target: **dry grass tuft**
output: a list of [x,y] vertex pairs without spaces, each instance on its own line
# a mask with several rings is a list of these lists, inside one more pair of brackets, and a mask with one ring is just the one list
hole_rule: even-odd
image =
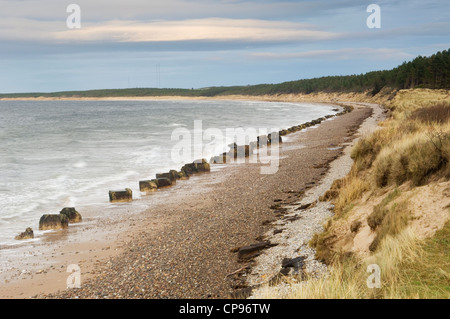
[[369,190],[369,185],[366,181],[359,177],[355,175],[349,175],[343,179],[341,187],[338,195],[334,201],[335,211],[335,215],[344,215],[348,210],[349,205],[355,200],[360,198],[365,191]]
[[409,180],[416,186],[424,184],[429,176],[442,169],[446,171],[450,159],[449,155],[450,141],[450,125],[443,127],[423,127],[422,130],[412,134],[402,136],[390,146],[384,147],[380,152],[373,163],[373,176],[376,186],[380,187],[384,187],[388,185],[399,185]]
[[411,120],[418,120],[425,123],[434,124],[444,124],[450,120],[450,103],[446,102],[440,102],[429,107],[425,107],[415,110],[411,115]]

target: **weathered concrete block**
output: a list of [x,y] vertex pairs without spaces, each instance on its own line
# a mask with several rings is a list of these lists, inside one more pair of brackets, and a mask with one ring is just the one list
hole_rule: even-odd
[[228,158],[229,159],[236,159],[238,154],[237,153],[237,148],[233,148],[231,149],[230,150],[230,151],[226,153],[226,155]]
[[179,180],[178,173],[176,170],[171,170],[170,169],[169,174],[171,177],[170,179],[174,181],[176,181],[178,178]]
[[166,178],[170,179],[174,184],[178,178],[178,172],[175,170],[171,170],[167,173],[162,173],[156,174],[156,178]]
[[[249,145],[237,145],[236,143],[228,145],[230,146],[230,150],[226,155],[230,158],[235,158],[233,159],[248,157],[251,153],[253,150],[251,146]],[[257,145],[257,142],[253,142],[254,144],[252,145]]]
[[77,223],[82,221],[82,217],[80,213],[73,207],[64,207],[60,212],[60,214],[63,214],[67,216],[69,220],[69,223]]
[[195,163],[189,163],[184,165],[181,169],[182,172],[183,170],[186,176],[190,176],[197,172],[198,172],[197,165],[197,163],[193,162]]
[[241,157],[240,158],[244,157],[248,157],[250,154],[250,145],[240,145],[238,146],[237,147],[237,152],[236,150],[237,157]]
[[185,171],[181,170],[178,172],[177,173],[178,179],[185,180],[190,178],[188,177],[190,176],[186,175]]
[[206,159],[202,158],[203,159],[197,159],[192,162],[196,164],[207,163]]
[[227,162],[227,156],[225,155],[218,155],[220,156],[215,156],[211,158],[210,163],[217,164],[223,164]]
[[202,163],[197,165],[200,172],[210,172],[210,164],[208,163]]
[[257,137],[257,143],[258,147],[263,147],[268,145],[269,143],[268,137],[264,135],[262,135]]
[[196,164],[197,171],[200,172],[210,172],[210,164],[205,160],[207,159],[199,159],[201,160],[196,160],[192,163]]
[[141,192],[149,192],[156,191],[158,187],[157,183],[155,181],[149,180],[145,180],[143,181],[139,181],[139,187]]
[[[230,150],[227,154],[230,158],[234,158],[235,159],[239,157],[239,158],[248,157],[250,154],[252,150],[250,145],[237,145],[235,142],[234,144],[230,144]],[[257,144],[256,142],[253,143]]]
[[165,187],[173,186],[172,185],[172,181],[168,178],[156,178],[156,180],[152,180],[152,181],[156,181],[158,188]]
[[132,201],[132,190],[128,188],[127,188],[123,191],[109,191],[109,197],[111,202],[117,202]]
[[68,227],[69,221],[68,217],[66,215],[62,214],[45,214],[40,218],[39,225],[39,230],[61,229],[64,229]]
[[279,132],[273,132],[269,134],[268,135],[268,140],[270,144],[273,143],[282,143],[282,138]]
[[16,240],[20,240],[33,239],[34,237],[34,233],[32,229],[33,228],[27,227],[29,228],[26,228],[25,232],[23,232],[16,236],[15,237]]

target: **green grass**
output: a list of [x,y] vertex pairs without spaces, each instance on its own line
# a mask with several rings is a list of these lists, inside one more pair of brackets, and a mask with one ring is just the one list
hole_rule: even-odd
[[450,299],[450,255],[449,251],[450,243],[450,223],[448,223],[431,238],[425,240],[421,246],[422,251],[421,256],[414,261],[405,262],[399,265],[401,269],[399,276],[399,282],[402,283],[398,288],[398,294],[412,298],[427,298]]

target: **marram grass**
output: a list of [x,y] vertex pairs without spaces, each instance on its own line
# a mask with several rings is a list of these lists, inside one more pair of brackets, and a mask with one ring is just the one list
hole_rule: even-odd
[[[448,256],[442,260],[442,250],[448,243],[450,227],[449,223],[433,239],[419,240],[410,226],[395,236],[386,236],[381,243],[379,248],[375,254],[364,260],[349,259],[343,263],[337,261],[330,266],[327,275],[318,278],[311,278],[299,283],[283,284],[275,287],[266,285],[254,292],[253,297],[264,299],[362,299],[377,298],[398,299],[421,298],[450,298],[450,265]],[[370,265],[377,265],[380,270],[380,289],[371,285],[373,272],[367,270]]]

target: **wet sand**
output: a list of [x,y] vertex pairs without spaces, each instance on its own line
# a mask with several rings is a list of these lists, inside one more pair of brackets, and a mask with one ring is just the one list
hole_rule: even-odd
[[[240,247],[264,240],[263,235],[273,227],[271,223],[283,218],[273,205],[289,204],[300,201],[306,190],[317,184],[326,173],[329,162],[338,157],[342,151],[338,146],[350,140],[358,127],[373,111],[369,108],[356,108],[351,112],[328,120],[316,127],[289,134],[281,145],[279,169],[276,174],[261,175],[260,168],[268,164],[252,163],[213,165],[211,173],[198,174],[187,180],[178,180],[176,186],[145,196],[138,200],[105,208],[101,219],[93,210],[79,211],[85,217],[84,223],[60,232],[48,234],[42,242],[33,246],[24,246],[21,253],[29,255],[25,264],[11,265],[10,278],[1,280],[0,297],[7,298],[226,298],[246,287],[245,277],[235,271],[251,265],[251,261],[240,262],[236,251]],[[81,271],[81,288],[66,289],[66,279],[70,274],[66,271],[69,264],[78,264]]]

